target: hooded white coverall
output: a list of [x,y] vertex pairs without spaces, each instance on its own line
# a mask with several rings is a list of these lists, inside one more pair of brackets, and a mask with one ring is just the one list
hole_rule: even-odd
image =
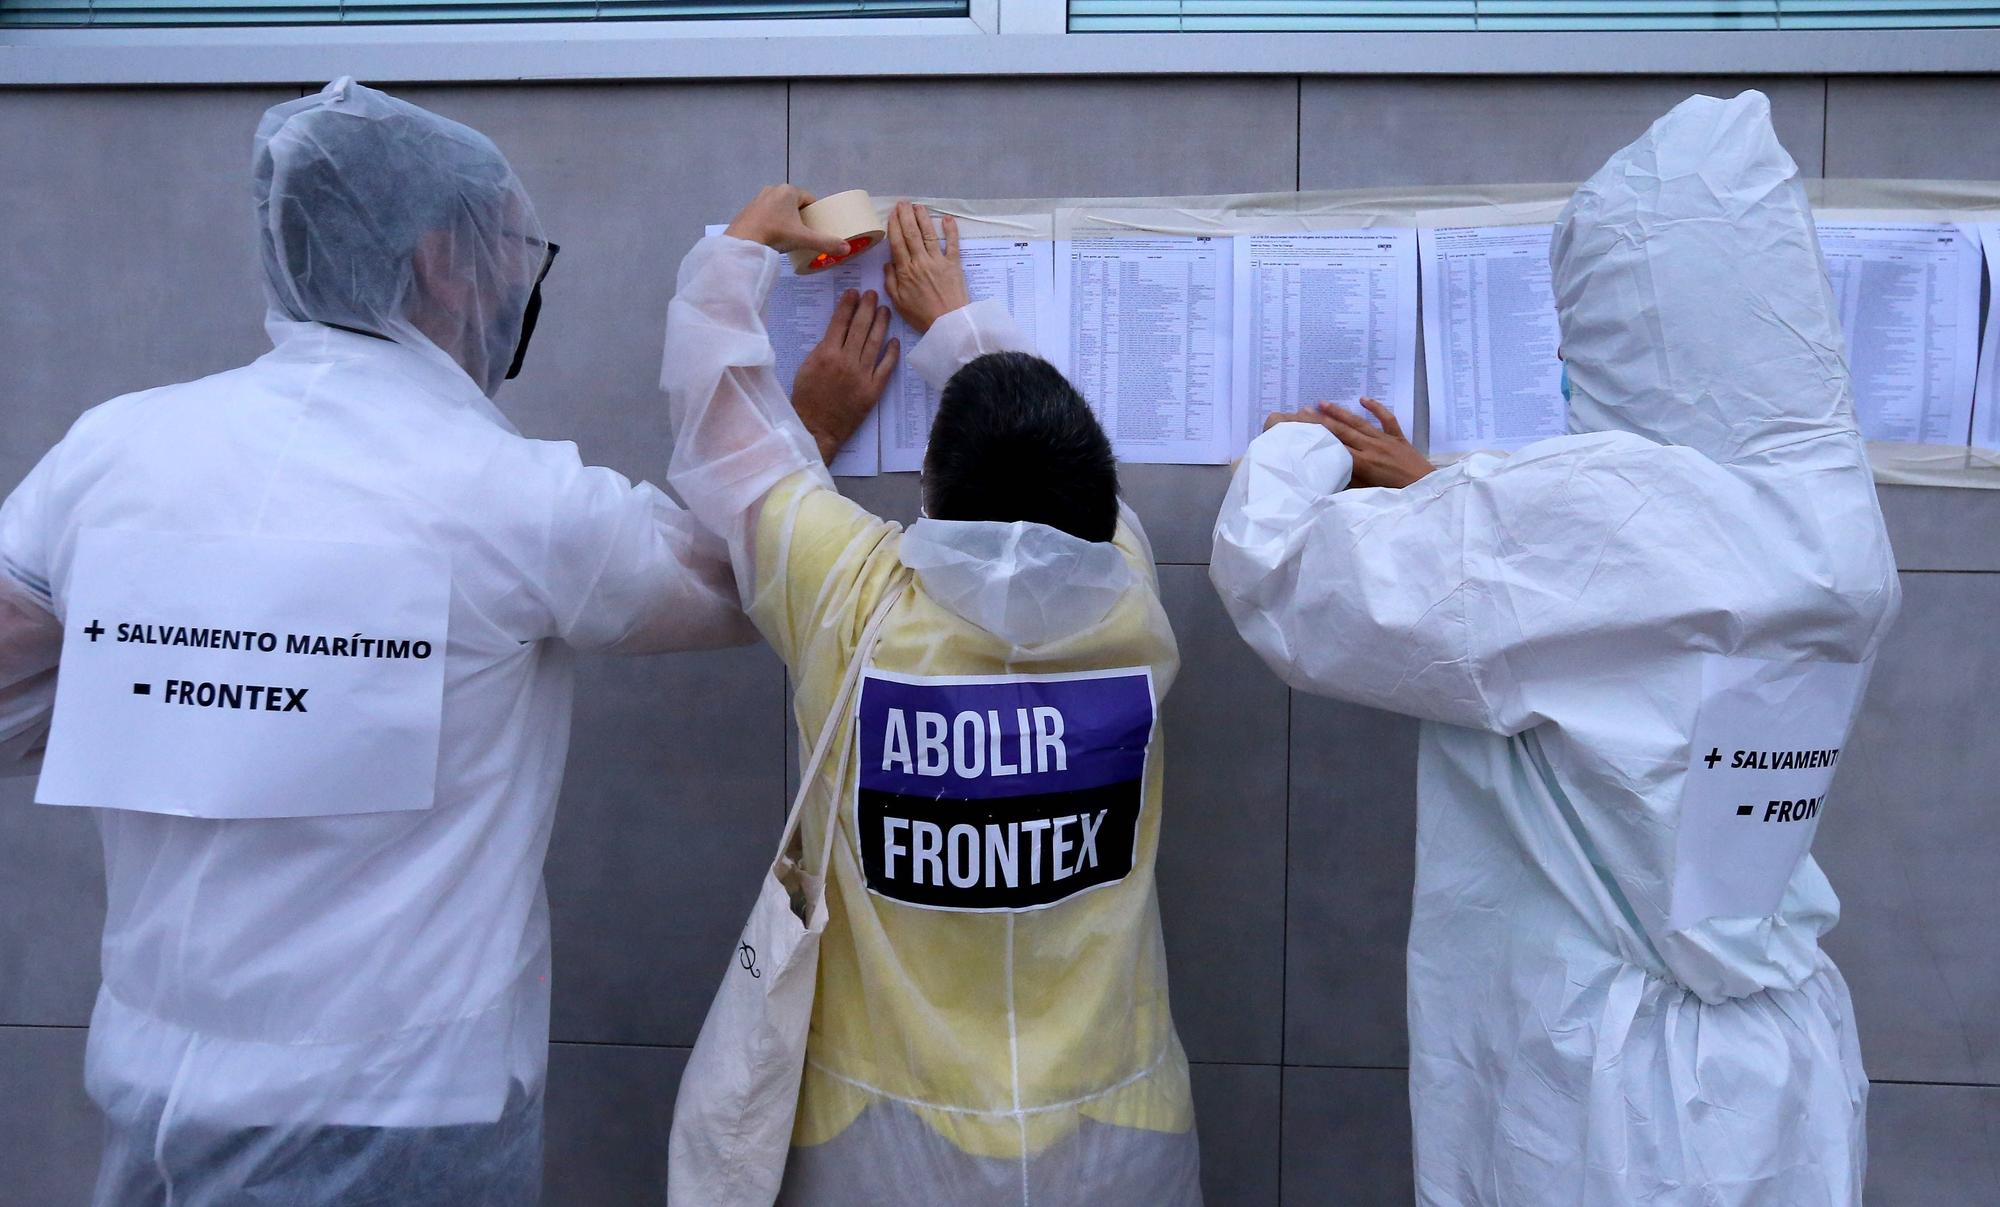
[[[1162,806],[1158,710],[1179,663],[1143,533],[1127,511],[1112,543],[1089,543],[1042,524],[921,520],[906,532],[840,496],[780,388],[760,310],[779,268],[775,251],[721,235],[704,240],[686,258],[668,318],[664,376],[678,436],[669,479],[704,523],[728,537],[748,612],[793,672],[803,749],[812,749],[824,722],[862,734],[839,738],[806,814],[804,849],[818,851],[829,810],[839,811],[814,1012],[791,1155],[780,1201],[805,1207],[966,1207],[1091,1204],[1095,1207],[1186,1207],[1201,1202],[1186,1060],[1172,1025],[1153,871]],[[987,858],[960,858],[977,836],[963,824],[931,855],[933,908],[897,896],[880,878],[924,864],[921,840],[898,847],[868,817],[869,779],[892,761],[867,728],[874,693],[1082,692],[1112,683],[1135,688],[1141,738],[1123,748],[1136,815],[1117,852],[1090,821],[1065,833],[1130,866],[1089,890],[1066,894],[1057,880],[1092,861],[1055,830],[984,826]],[[961,365],[987,352],[1031,347],[998,303],[978,302],[939,319],[909,359],[939,389]],[[894,596],[855,703],[840,718],[827,716],[871,615]],[[951,749],[993,768],[1028,762],[1013,730]],[[1026,906],[995,901],[999,882],[1033,881],[1059,899]],[[1082,759],[1075,739],[1107,718],[1085,706],[1068,713],[1071,758]],[[991,718],[1006,728],[1017,710],[959,712],[953,728]],[[983,802],[928,802],[950,822]],[[997,872],[998,836],[1012,862]]]
[[1421,718],[1417,870],[1407,961],[1417,1196],[1427,1204],[1853,1204],[1862,1191],[1865,1086],[1847,988],[1817,940],[1837,919],[1838,901],[1807,848],[1874,656],[1900,602],[1896,573],[1854,416],[1840,329],[1795,165],[1773,136],[1765,97],[1752,91],[1727,102],[1698,96],[1676,108],[1581,187],[1555,229],[1552,260],[1576,432],[1503,457],[1474,456],[1401,489],[1347,490],[1352,460],[1320,427],[1282,424],[1252,443],[1218,521],[1211,574],[1245,639],[1294,687]]
[[[258,134],[256,164],[273,351],[246,367],[113,400],[88,412],[0,507],[0,759],[25,772],[41,748],[62,626],[91,623],[68,608],[79,535],[92,528],[419,547],[449,554],[449,611],[434,805],[426,810],[295,817],[275,784],[268,816],[225,820],[101,809],[108,898],[100,990],[89,1036],[86,1084],[110,1123],[97,1200],[100,1205],[523,1204],[539,1198],[542,1088],[547,1060],[550,952],[542,868],[567,751],[575,650],[642,652],[720,646],[750,639],[720,545],[657,489],[581,463],[574,445],[522,439],[487,398],[511,359],[541,252],[532,206],[497,149],[477,132],[346,81],[271,110]],[[447,308],[410,266],[413,240],[457,301]]]

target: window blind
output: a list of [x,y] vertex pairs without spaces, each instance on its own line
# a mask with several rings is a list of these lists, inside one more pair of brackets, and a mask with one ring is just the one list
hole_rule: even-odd
[[2000,0],[1069,0],[1069,27],[1072,32],[1274,32],[1483,30],[1731,30],[1982,27],[2000,26]]
[[436,0],[426,4],[405,0],[0,0],[0,27],[164,26],[168,27],[491,22],[899,17],[963,17],[969,15],[969,0]]

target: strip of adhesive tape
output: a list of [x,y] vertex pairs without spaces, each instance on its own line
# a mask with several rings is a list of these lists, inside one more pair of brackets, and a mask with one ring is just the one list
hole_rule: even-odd
[[801,210],[801,218],[812,230],[846,240],[849,248],[844,254],[837,255],[821,252],[801,251],[790,253],[794,269],[798,275],[808,275],[826,270],[878,244],[886,235],[873,202],[865,190],[850,190],[825,197]]

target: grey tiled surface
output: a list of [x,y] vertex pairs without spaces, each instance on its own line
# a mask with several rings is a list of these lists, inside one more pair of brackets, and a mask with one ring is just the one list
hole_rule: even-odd
[[774,849],[784,791],[782,669],[775,656],[762,646],[736,651],[639,659],[592,659],[579,676],[569,769],[547,869],[555,955],[554,1037],[624,1043],[692,1044]]
[[1281,1070],[1272,1064],[1192,1064],[1191,1075],[1202,1154],[1202,1183],[1207,1207],[1275,1207],[1279,1200]]
[[1170,466],[1126,464],[1119,467],[1121,486],[1126,502],[1140,515],[1160,563],[1208,563],[1215,520],[1228,485],[1231,469],[1227,466]]
[[1290,78],[1142,80],[801,81],[793,86],[791,116],[791,179],[822,194],[858,186],[876,193],[978,198],[1127,196],[1260,191],[1294,188],[1296,165],[1296,82]]
[[688,1054],[686,1049],[556,1043],[551,1046],[548,1089],[545,1106],[544,1203],[551,1207],[655,1207],[664,1202],[667,1144],[675,1097]]
[[2000,567],[2000,525],[1993,522],[1997,503],[1992,491],[1880,485],[1877,489],[1898,567],[1904,570],[1990,570]]
[[2000,777],[2000,744],[1995,743],[1993,684],[2000,679],[2000,646],[1991,635],[1991,619],[2000,615],[2000,574],[1904,574],[1904,610],[1878,661],[1861,720],[1843,762],[1814,848],[1843,903],[1843,919],[1825,944],[1852,986],[1870,1075],[1889,1079],[2000,1083],[2000,965],[1991,931],[2000,869],[2000,822],[1993,808]]
[[1285,902],[1286,690],[1238,639],[1202,567],[1169,565],[1160,569],[1163,599],[1182,652],[1182,669],[1165,706],[1166,808],[1159,867],[1159,890],[1178,1030],[1192,1059],[1276,1063],[1280,1060]]
[[1826,175],[1837,177],[2000,180],[2000,125],[1991,118],[2000,105],[2000,78],[1879,77],[1875,78],[1835,78],[1828,82],[1827,108]]
[[1282,1202],[1288,1207],[1326,1207],[1330,1204],[1386,1204],[1411,1202],[1414,1196],[1406,1073],[1400,1069],[1289,1068],[1284,1069],[1282,1139]]
[[1938,1207],[2000,1203],[2000,1089],[1989,1087],[1877,1084],[1871,1088],[1869,1103],[1869,1164],[1865,1196],[1868,1207]]
[[83,410],[118,394],[193,378],[246,362],[267,349],[249,177],[252,139],[262,109],[297,93],[263,89],[125,93],[60,90],[0,92],[0,278],[9,301],[0,307],[0,355],[6,399],[0,406],[0,488],[10,488]]
[[34,1207],[64,1207],[89,1203],[101,1145],[101,1126],[98,1114],[82,1089],[85,1032],[78,1028],[0,1026],[0,1201]]
[[1776,131],[1806,176],[1820,176],[1823,86],[1818,79],[1613,78],[1551,79],[1500,78],[1484,79],[1307,79],[1301,98],[1301,188],[1581,181],[1596,171],[1612,153],[1640,136],[1657,117],[1697,91],[1726,96],[1758,86],[1771,97]]
[[[809,186],[985,196],[1240,190],[1577,178],[1701,81],[1277,80],[816,83],[783,83],[422,89],[419,99],[488,130],[511,155],[563,250],[528,371],[501,400],[530,434],[578,439],[585,457],[657,479],[670,444],[654,383],[661,320],[678,258],[706,222],[723,220],[757,185],[787,174]],[[1152,533],[1186,666],[1169,706],[1169,818],[1161,868],[1177,1013],[1192,1056],[1210,1205],[1409,1201],[1402,965],[1413,841],[1413,724],[1283,692],[1229,633],[1201,568],[1224,468],[1127,467],[1124,487]],[[587,664],[548,877],[556,930],[556,1038],[550,1079],[548,1202],[565,1206],[658,1202],[667,1121],[685,1050],[693,1036],[762,867],[783,804],[784,686],[775,661],[762,651]],[[244,175],[256,113],[283,93],[279,92],[0,93],[0,236],[0,282],[35,304],[1,307],[0,488],[9,487],[81,408],[118,392],[228,366],[263,350]],[[2000,1083],[2000,974],[1989,935],[2000,843],[1990,787],[2000,776],[1991,724],[2000,574],[1915,573],[1818,846],[1847,911],[1829,943],[1854,988],[1870,1073],[1891,1080]],[[102,894],[94,830],[85,816],[28,808],[25,782],[0,785],[0,1087],[0,1202],[76,1203],[94,1169],[98,1127],[80,1092],[81,1031],[5,1024],[81,1024],[89,1013]],[[1826,137],[1829,175],[2000,175],[2000,133],[1980,121],[2000,82],[1834,81]],[[2000,1202],[2000,1088],[1882,1083],[1872,1097],[1870,1204]],[[1884,487],[1891,536],[1906,570],[2000,572],[2000,496]],[[1773,84],[1781,134],[1809,173],[1818,171],[1819,80]],[[917,481],[905,475],[843,484],[885,515],[914,517]]]
[[95,822],[86,811],[31,805],[34,781],[29,778],[0,779],[0,1024],[85,1025],[89,1020],[99,978],[98,948],[104,915],[102,857]]
[[1294,693],[1291,730],[1291,777],[1287,934],[1286,1061],[1301,1063],[1373,1066],[1399,1065],[1407,1061],[1404,955],[1414,866],[1416,721],[1354,705]]
[[724,222],[763,185],[784,178],[785,89],[783,83],[428,88],[405,90],[410,99],[484,131],[501,147],[530,193],[546,233],[563,248],[544,286],[544,306],[522,375],[499,393],[500,405],[528,435],[577,441],[585,460],[663,484],[672,441],[658,381],[665,315],[680,260],[712,222]]

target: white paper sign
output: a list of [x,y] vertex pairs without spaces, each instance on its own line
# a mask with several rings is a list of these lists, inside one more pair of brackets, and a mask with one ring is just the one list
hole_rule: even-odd
[[1972,410],[1978,348],[1981,263],[1978,237],[1973,228],[1946,223],[1901,224],[1821,221],[1816,228],[1846,341],[1858,426],[1866,439],[1950,445],[1965,444]]
[[[845,290],[874,291],[885,303],[883,273],[889,258],[889,244],[885,241],[836,266],[802,278],[794,270],[789,255],[779,256],[780,269],[762,313],[773,349],[776,374],[785,396],[791,397],[800,366],[821,341]],[[879,472],[879,408],[872,410],[827,467],[834,476],[873,477]],[[887,338],[899,339],[905,352],[915,344],[900,319],[893,315]],[[704,229],[710,237],[726,232],[727,226],[711,224]]]
[[1120,461],[1149,463],[1224,464],[1231,458],[1236,423],[1231,422],[1233,238],[1161,235],[1140,237],[1090,236],[1056,243],[1057,307],[1069,321],[1069,378],[1095,411]]
[[1552,226],[1442,227],[1420,229],[1423,328],[1429,408],[1429,454],[1512,449],[1567,433],[1568,410],[1561,393],[1560,328],[1551,286],[1549,251]]
[[81,533],[66,598],[68,619],[50,737],[36,800],[42,804],[103,807],[218,819],[320,816],[430,809],[434,800],[450,598],[450,557],[434,549],[93,529]]
[[1415,230],[1381,228],[1245,235],[1236,237],[1233,331],[1236,399],[1243,400],[1235,449],[1239,453],[1261,433],[1268,415],[1330,401],[1360,413],[1358,400],[1366,396],[1391,407],[1407,433],[1415,433],[1414,390],[1418,312],[1417,236]]
[[1670,924],[1678,932],[1711,918],[1764,916],[1776,912],[1792,875],[1811,844],[1866,681],[1866,668],[1858,664],[1777,662],[1709,654],[1702,667],[1702,701],[1695,725],[1678,826]]
[[[963,238],[960,251],[969,295],[973,301],[1000,299],[1015,322],[1051,364],[1066,363],[1062,344],[1067,325],[1057,320],[1052,245],[1048,240]],[[881,404],[881,469],[885,472],[921,471],[940,396],[907,361],[919,338],[898,318],[895,323],[904,354]]]

